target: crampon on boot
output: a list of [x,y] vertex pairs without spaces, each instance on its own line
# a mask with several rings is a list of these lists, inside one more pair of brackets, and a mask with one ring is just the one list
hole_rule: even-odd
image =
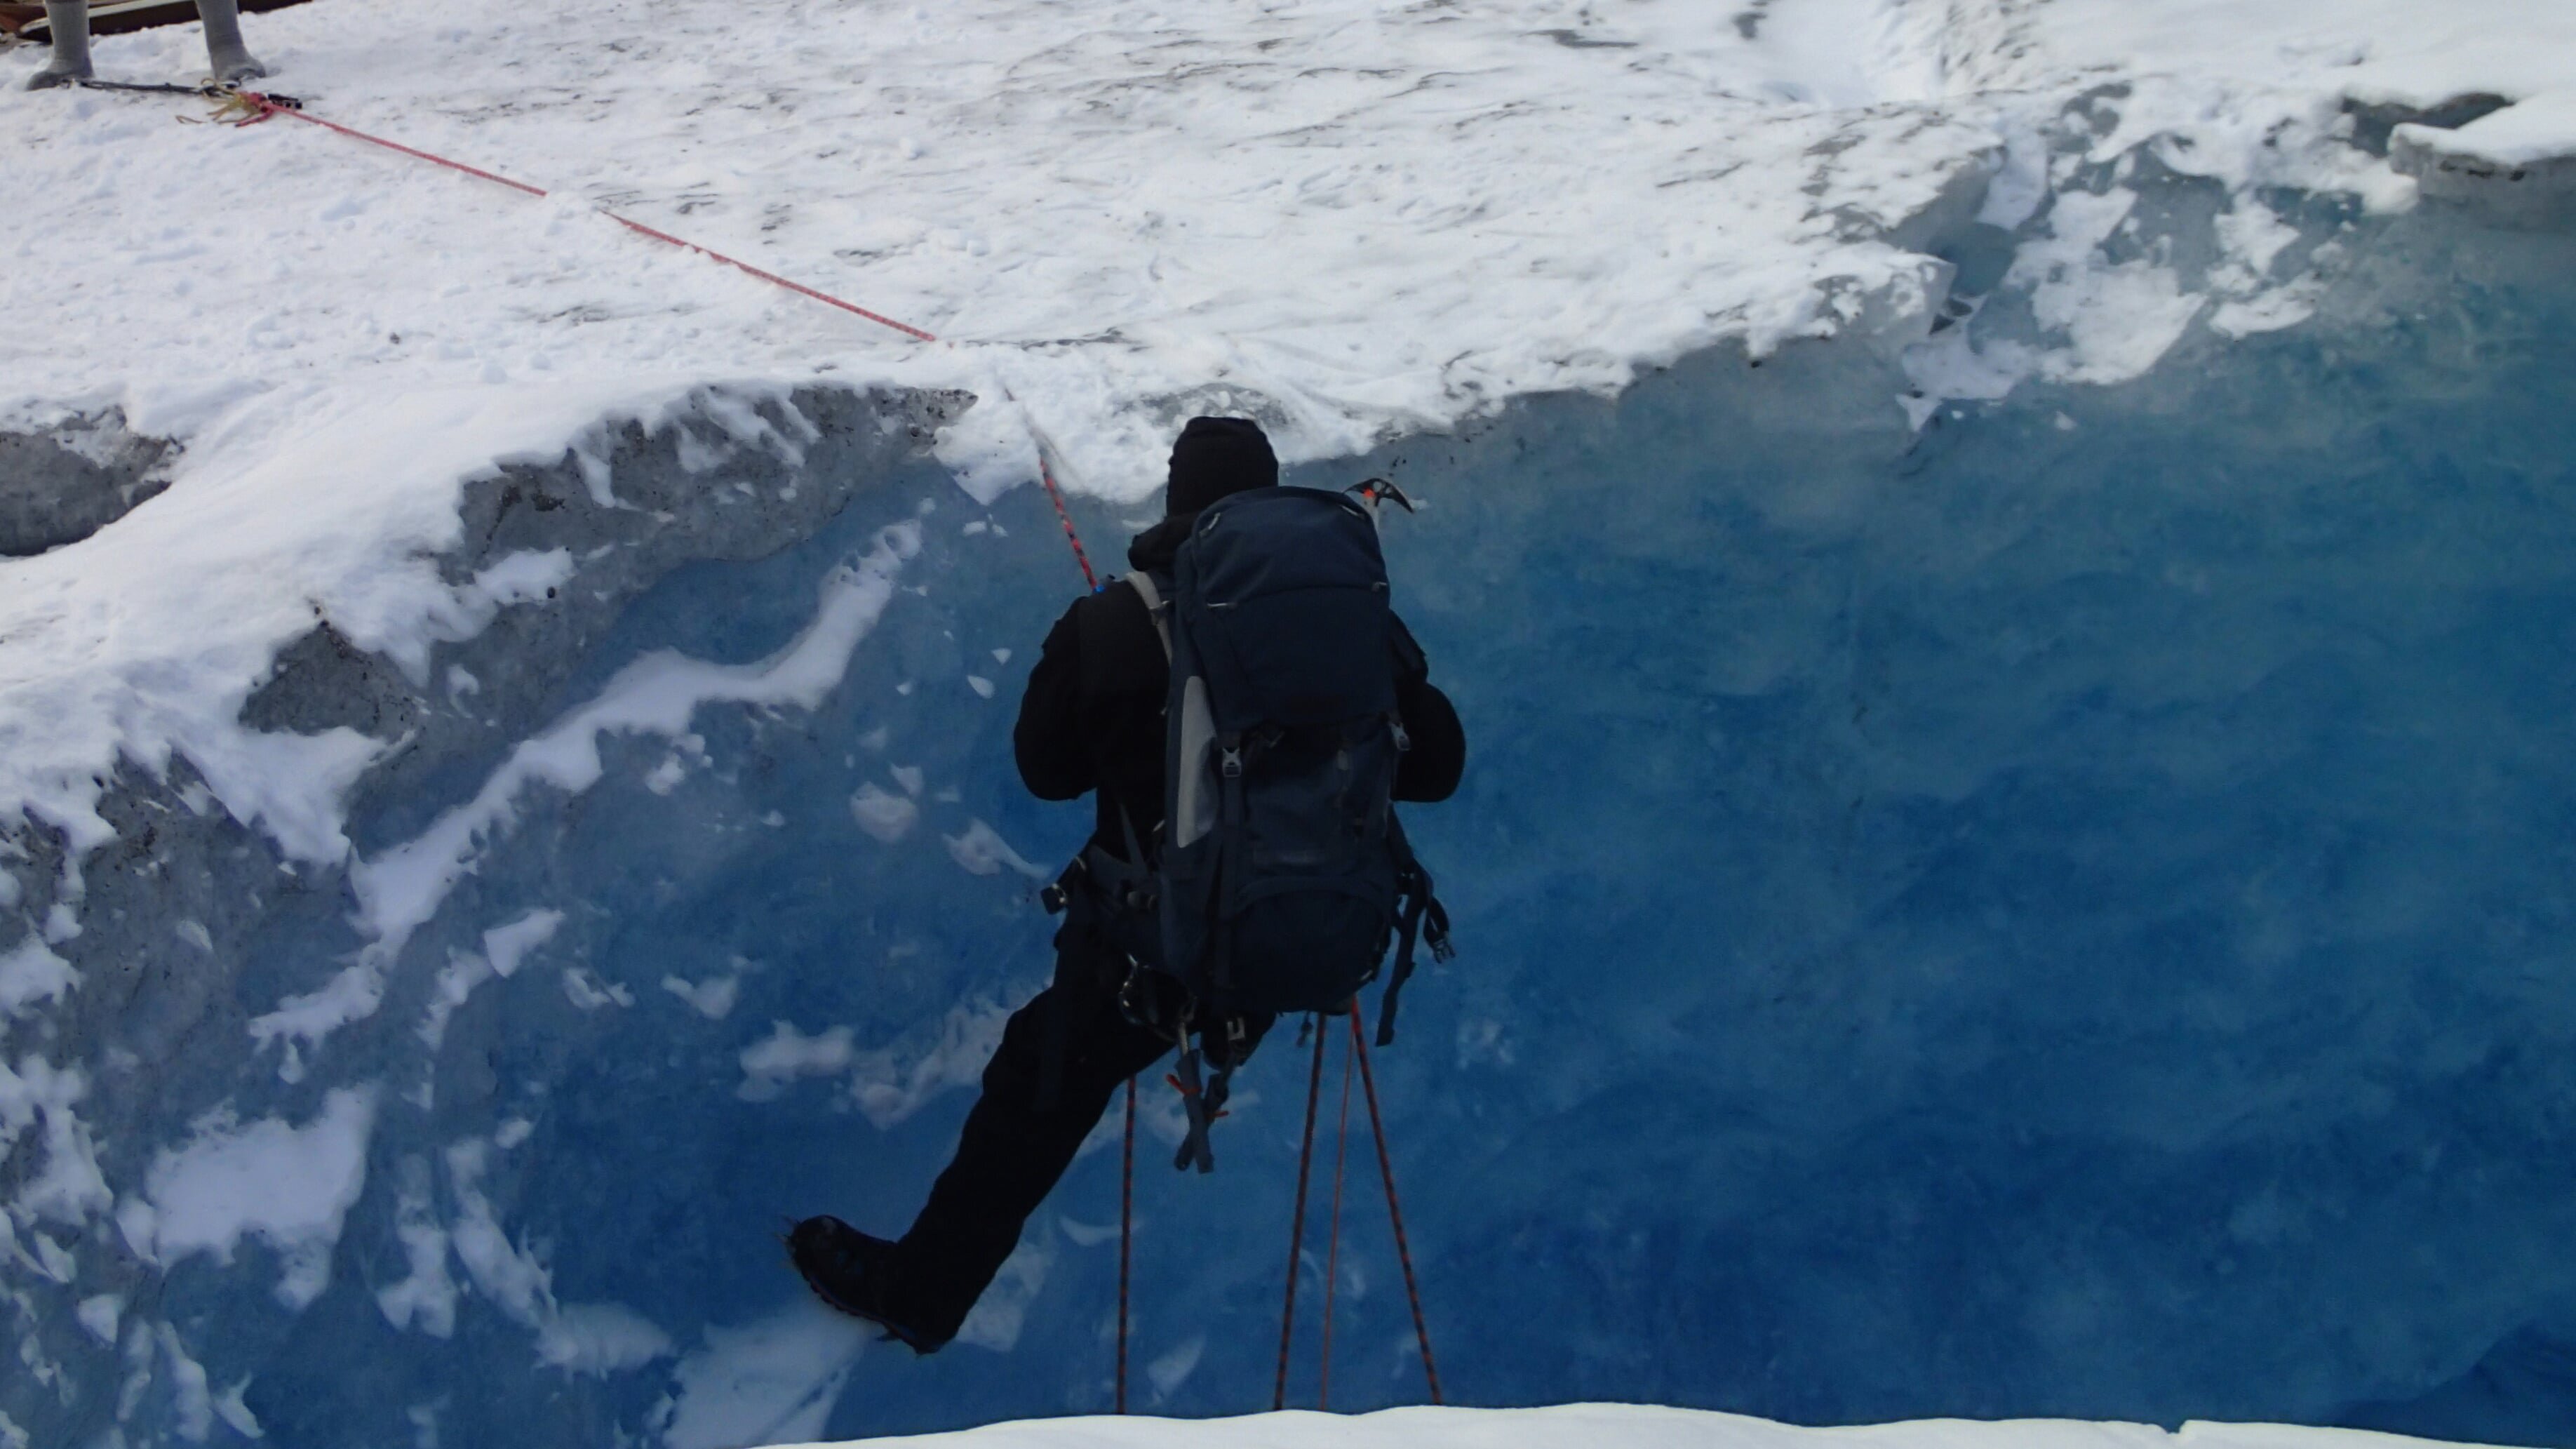
[[832,1216],[815,1216],[796,1223],[785,1240],[792,1261],[815,1295],[831,1308],[881,1327],[888,1338],[901,1342],[923,1356],[935,1352],[954,1337],[953,1325],[942,1331],[910,1321],[892,1305],[900,1268],[896,1244],[865,1234]]

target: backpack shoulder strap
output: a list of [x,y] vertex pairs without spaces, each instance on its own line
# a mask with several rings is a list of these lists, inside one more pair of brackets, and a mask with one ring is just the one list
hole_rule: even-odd
[[1395,668],[1400,683],[1428,679],[1428,663],[1426,654],[1402,619],[1389,612],[1389,640]]
[[1167,661],[1172,656],[1172,639],[1167,607],[1159,587],[1148,571],[1138,570],[1125,575],[1125,581],[1141,598],[1161,640]]

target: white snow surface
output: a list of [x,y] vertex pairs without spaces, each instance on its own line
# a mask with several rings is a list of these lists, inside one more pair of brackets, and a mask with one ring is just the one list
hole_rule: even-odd
[[2570,152],[2567,138],[2576,134],[2576,84],[2566,88],[2540,94],[2450,131],[2419,125],[2400,127],[2406,138],[2442,153],[2516,166],[2564,157]]
[[[2226,0],[2023,0],[2019,3],[1966,7],[2004,19],[1986,34],[2019,33],[1968,62],[1979,83],[2043,83],[2053,71],[2080,69],[2266,88],[2313,89],[2365,103],[2394,103],[2420,108],[2479,93],[2518,103],[2576,90],[2576,9],[2528,0],[2266,0],[2258,5]],[[2576,152],[2576,128],[2561,113],[2555,153]]]
[[2392,1434],[2276,1425],[2191,1422],[2171,1431],[2150,1425],[2062,1420],[1931,1420],[1848,1427],[1800,1427],[1720,1412],[1610,1404],[1581,1404],[1524,1409],[1404,1408],[1352,1416],[1294,1411],[1214,1421],[1124,1417],[1085,1417],[990,1425],[959,1432],[853,1441],[849,1444],[912,1449],[1557,1449],[1573,1443],[1600,1449],[2400,1449],[2432,1442]]
[[[940,446],[979,497],[1031,477],[1043,435],[1071,488],[1126,501],[1151,493],[1176,419],[1230,409],[1263,417],[1289,460],[1337,456],[1543,389],[1616,389],[1638,368],[1732,339],[1759,353],[1796,337],[1862,333],[1899,348],[1922,338],[1947,269],[1898,245],[1904,222],[1995,177],[1987,212],[2017,222],[2048,180],[2027,139],[2074,95],[2126,85],[2100,156],[2170,135],[2169,161],[2228,183],[2338,188],[2403,207],[2414,183],[2335,139],[2345,98],[2426,103],[2478,91],[2520,102],[2450,138],[2524,158],[2576,151],[2576,8],[2511,0],[1793,0],[1498,0],[1473,7],[1314,0],[1063,6],[1013,0],[326,1],[252,19],[250,43],[313,113],[552,189],[541,201],[295,122],[188,126],[206,107],[182,96],[20,91],[35,52],[0,57],[0,127],[15,141],[0,228],[0,427],[21,429],[117,406],[135,431],[181,441],[169,491],[86,541],[0,566],[0,819],[32,811],[88,850],[109,833],[94,804],[119,758],[156,772],[184,753],[227,809],[305,860],[345,859],[340,800],[384,746],[354,733],[256,735],[236,717],[281,645],[320,621],[410,670],[506,608],[538,607],[556,559],[528,557],[457,587],[432,562],[459,543],[460,484],[502,459],[559,456],[616,417],[658,418],[710,381],[759,397],[817,379],[966,387],[982,398]],[[2062,229],[2042,313],[2063,339],[2054,358],[1933,357],[1913,374],[1939,396],[1993,396],[2027,375],[2096,383],[2136,375],[2201,318],[2224,336],[2294,324],[2306,313],[2298,283],[2243,266],[2224,295],[2194,296]],[[617,228],[608,207],[939,334],[929,345]],[[168,81],[203,64],[193,26],[99,41],[102,75]],[[2238,235],[2260,256],[2272,223],[2250,199]]]
[[166,1263],[199,1251],[228,1262],[246,1235],[261,1238],[282,1256],[279,1298],[299,1310],[328,1287],[331,1255],[348,1209],[356,1203],[364,1184],[366,1150],[377,1108],[372,1091],[334,1090],[317,1118],[300,1128],[274,1117],[243,1126],[225,1119],[205,1123],[189,1145],[157,1155],[146,1177],[153,1250]]

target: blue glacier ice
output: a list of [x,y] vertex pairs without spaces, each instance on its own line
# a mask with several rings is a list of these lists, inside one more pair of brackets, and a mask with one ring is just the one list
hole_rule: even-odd
[[[2311,202],[2301,225],[2341,253],[2311,320],[2232,341],[2196,333],[2143,378],[1904,411],[1895,363],[1857,341],[1690,357],[1613,399],[1549,398],[1298,476],[1329,487],[1387,471],[1427,506],[1387,525],[1400,603],[1468,724],[1473,762],[1459,798],[1409,818],[1455,914],[1461,960],[1419,979],[1379,1076],[1439,1363],[1453,1402],[1666,1401],[1817,1423],[1935,1415],[2273,1419],[2568,1446],[2576,1437],[2576,236],[2448,213],[2361,220]],[[118,1197],[118,1234],[15,1223],[15,1309],[0,1410],[49,1445],[234,1436],[303,1445],[711,1444],[908,1431],[1109,1405],[1118,1153],[1105,1134],[1042,1213],[964,1343],[922,1362],[829,1319],[786,1271],[774,1234],[817,1210],[899,1231],[946,1155],[982,1048],[1050,966],[1036,879],[1076,847],[1089,812],[1027,799],[1008,758],[1012,704],[1041,634],[1079,583],[1045,499],[1026,488],[982,509],[875,419],[897,404],[814,395],[806,462],[742,464],[768,524],[442,654],[427,692],[312,644],[315,688],[254,702],[307,729],[334,698],[384,701],[420,742],[361,790],[349,829],[362,860],[393,860],[487,791],[524,744],[688,661],[770,681],[836,607],[874,610],[845,667],[804,696],[710,699],[675,730],[607,729],[588,788],[531,782],[477,829],[434,908],[376,961],[348,877],[282,867],[257,837],[189,813],[185,782],[132,781],[123,840],[84,865],[92,927],[57,946],[104,1004],[37,1045],[88,1070],[81,1117]],[[1169,1173],[1170,1092],[1148,1084],[1135,1293],[1137,1402],[1182,1415],[1268,1406],[1305,1062],[1283,1033],[1245,1075],[1213,1178]],[[1335,1335],[1335,1407],[1418,1401],[1422,1372],[1364,1141],[1354,1144]],[[189,1187],[308,1165],[340,1216],[188,1218]],[[583,494],[570,462],[479,493],[493,553],[552,545],[534,501]],[[380,1009],[281,1029],[272,1013],[343,978],[380,987]],[[621,496],[677,471],[684,444],[636,435],[618,460]],[[1292,1402],[1312,1402],[1321,1230],[1314,1233]],[[1949,239],[1966,299],[1995,283],[1991,227]],[[57,864],[31,836],[21,914],[41,919]],[[1096,558],[1141,520],[1077,501]],[[2010,335],[2004,298],[1956,325]],[[159,902],[147,931],[97,903]]]

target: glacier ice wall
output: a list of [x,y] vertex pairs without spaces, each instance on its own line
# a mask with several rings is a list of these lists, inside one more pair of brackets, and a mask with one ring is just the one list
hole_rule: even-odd
[[2459,235],[2421,217],[2377,232],[2307,327],[2181,351],[2122,388],[2026,391],[1902,441],[1808,400],[1849,389],[1817,377],[1663,381],[1593,424],[1532,436],[1521,479],[1422,523],[1433,646],[1486,745],[1466,809],[1425,821],[1478,926],[1514,958],[1458,974],[1460,1063],[1405,1059],[1400,1097],[1436,1100],[1406,1131],[1457,1144],[1419,1174],[1477,1227],[1448,1244],[1461,1361],[1519,1346],[1565,1396],[1675,1396],[1807,1421],[1939,1414],[2280,1418],[2529,1443],[2576,1436],[2569,1333],[2567,920],[2571,605],[2570,324],[2566,236]]
[[[2576,1444],[2571,901],[2576,250],[2565,231],[2496,229],[2436,208],[2392,221],[2274,197],[2311,286],[2230,334],[2192,329],[2144,377],[2105,387],[2034,364],[2055,323],[2043,221],[1958,221],[1929,242],[1955,268],[1955,304],[1910,357],[1853,341],[1692,358],[1611,400],[1544,398],[1304,479],[1392,472],[1429,506],[1390,526],[1402,605],[1466,718],[1475,757],[1460,799],[1412,818],[1457,915],[1463,960],[1419,983],[1381,1073],[1435,1340],[1458,1400],[1661,1399],[1819,1422],[1920,1415],[2269,1418]],[[1001,1017],[1048,969],[1034,879],[1073,848],[1087,813],[1027,800],[1008,763],[1009,713],[1037,640],[1076,582],[1053,517],[1030,489],[973,507],[919,449],[957,399],[816,391],[757,406],[711,392],[696,417],[617,438],[606,467],[516,465],[473,487],[456,580],[495,606],[412,668],[309,635],[245,714],[264,730],[354,729],[401,745],[353,799],[347,869],[292,864],[211,806],[183,763],[110,792],[118,842],[74,863],[40,827],[9,835],[0,960],[9,1423],[40,1443],[729,1444],[901,1430],[1107,1406],[1117,1153],[1081,1160],[957,1348],[916,1363],[808,1303],[771,1235],[812,1210],[899,1230],[945,1154]],[[1137,1289],[1139,1401],[1185,1414],[1266,1404],[1303,1066],[1283,1035],[1249,1073],[1213,1179],[1162,1172],[1170,1094],[1149,1094]],[[1419,1396],[1408,1315],[1357,1153],[1337,1298],[1335,1404],[1356,1409]],[[2185,276],[2227,208],[2186,179],[2145,178],[2113,263]],[[1136,520],[1077,508],[1097,557]],[[2016,385],[1985,402],[1939,385],[2001,372]]]

